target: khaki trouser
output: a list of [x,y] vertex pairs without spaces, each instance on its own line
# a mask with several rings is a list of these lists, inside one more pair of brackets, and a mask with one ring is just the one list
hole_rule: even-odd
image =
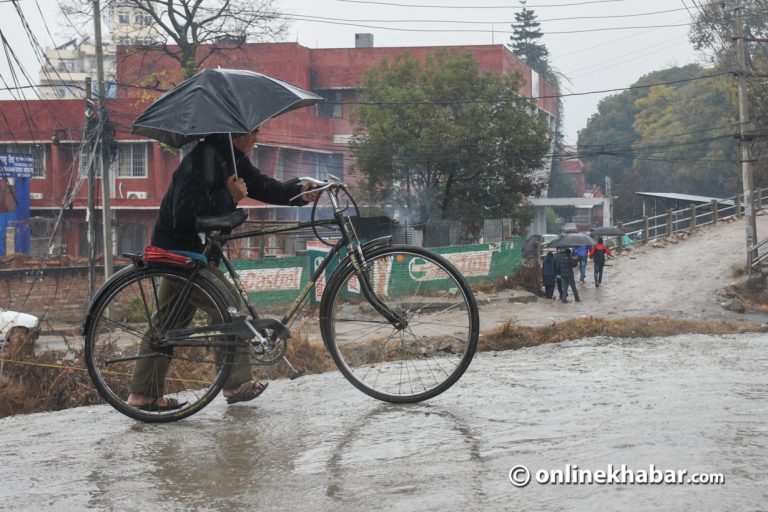
[[[154,357],[137,360],[129,390],[133,393],[158,398],[164,396],[164,384],[172,359],[168,357]],[[221,316],[211,299],[204,295],[199,288],[192,287],[187,303],[182,305],[176,325],[168,329],[178,329],[188,327],[198,309],[206,313],[210,324],[222,323]],[[183,289],[186,281],[165,279],[160,280],[158,292],[158,310],[152,316],[152,325],[160,326],[160,319],[167,318],[175,304],[176,299]],[[251,368],[250,349],[238,348],[235,354],[233,367],[223,389],[234,389],[243,383],[252,379]],[[226,285],[237,301],[239,295],[234,287],[217,267],[209,265],[208,269]],[[140,354],[150,353],[149,336],[143,336],[140,347]]]

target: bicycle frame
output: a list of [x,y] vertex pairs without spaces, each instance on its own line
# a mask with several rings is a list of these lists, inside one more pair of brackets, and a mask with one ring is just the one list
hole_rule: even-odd
[[[280,233],[292,232],[311,227],[328,226],[336,226],[340,228],[341,238],[334,244],[315,270],[306,284],[279,322],[287,327],[333,258],[340,254],[341,250],[346,247],[349,260],[358,272],[362,292],[371,305],[399,330],[408,324],[402,316],[396,314],[376,296],[370,283],[366,271],[368,267],[364,255],[364,248],[380,245],[384,239],[388,241],[390,237],[373,240],[365,244],[360,243],[351,220],[339,203],[334,191],[330,191],[329,196],[334,210],[334,219],[321,220],[274,227],[224,235],[216,233],[208,235],[204,255],[209,258],[213,255],[219,254],[241,298],[253,320],[259,320],[258,312],[250,302],[241,280],[231,262],[224,253],[223,247],[228,241]],[[166,323],[163,327],[167,328],[173,325],[180,304],[184,303],[191,287],[191,282],[204,265],[198,265],[194,270],[178,299]],[[184,345],[185,341],[175,340],[170,345]],[[255,337],[260,337],[257,331],[251,327]]]

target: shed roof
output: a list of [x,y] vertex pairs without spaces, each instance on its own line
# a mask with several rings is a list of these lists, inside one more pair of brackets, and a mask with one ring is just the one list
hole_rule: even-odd
[[636,194],[645,197],[664,200],[668,202],[673,202],[686,205],[694,203],[699,204],[710,204],[714,199],[721,205],[730,206],[734,206],[734,201],[729,199],[724,199],[713,197],[675,193],[665,193],[643,192],[636,192]]

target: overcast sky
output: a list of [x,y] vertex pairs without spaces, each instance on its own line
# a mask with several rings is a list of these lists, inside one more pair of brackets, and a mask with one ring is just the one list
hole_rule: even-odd
[[[672,66],[704,61],[703,57],[693,50],[687,40],[688,24],[695,8],[693,0],[530,0],[527,4],[538,16],[553,67],[567,78],[563,80],[564,93],[579,95],[566,97],[564,130],[566,142],[575,144],[578,132],[596,110],[598,101],[608,94],[580,94],[628,87],[646,73]],[[374,45],[383,47],[402,46],[492,44],[508,44],[515,13],[520,11],[519,2],[498,0],[278,0],[280,8],[293,18],[288,40],[313,48],[354,47],[354,33],[365,32],[374,34]],[[59,15],[57,0],[18,0],[39,42],[45,47],[66,40],[65,20]],[[0,29],[30,74],[37,80],[38,67],[27,38],[12,4],[0,0]],[[0,74],[7,83],[11,80],[4,54],[0,52]],[[47,22],[47,30],[42,21],[41,10]],[[9,99],[7,92],[0,97]]]

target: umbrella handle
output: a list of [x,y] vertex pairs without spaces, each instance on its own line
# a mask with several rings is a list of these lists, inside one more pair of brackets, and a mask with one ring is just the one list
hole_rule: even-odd
[[233,170],[235,179],[238,179],[238,175],[237,171],[236,164],[234,149],[234,145],[232,136],[232,132],[228,133],[230,144],[231,154],[233,165]]

